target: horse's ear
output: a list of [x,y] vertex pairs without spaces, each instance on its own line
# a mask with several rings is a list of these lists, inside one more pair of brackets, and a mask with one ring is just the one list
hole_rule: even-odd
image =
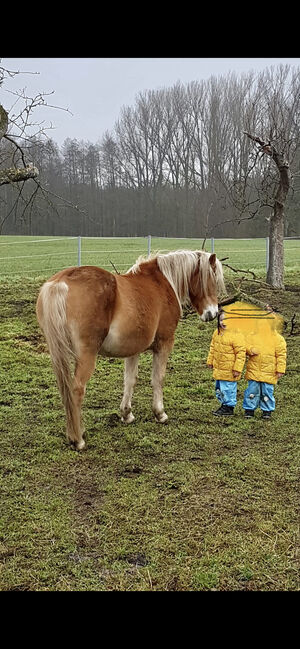
[[213,271],[216,272],[216,254],[214,253],[212,253],[209,258],[209,262],[211,266]]

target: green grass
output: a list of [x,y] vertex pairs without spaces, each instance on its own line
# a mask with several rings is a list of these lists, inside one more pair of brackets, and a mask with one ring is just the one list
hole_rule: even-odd
[[[0,279],[18,276],[33,278],[38,277],[47,277],[64,267],[77,265],[77,238],[43,237],[22,237],[0,236]],[[114,272],[112,264],[121,272],[125,272],[135,261],[138,256],[142,254],[147,255],[147,237],[141,238],[113,239],[83,238],[81,242],[81,264],[98,265]],[[228,263],[236,268],[247,269],[257,272],[259,276],[265,275],[266,243],[264,239],[239,240],[235,239],[221,240],[215,239],[214,247],[218,258],[229,257]],[[160,251],[164,252],[181,248],[194,249],[201,248],[203,240],[191,239],[170,239],[153,237],[151,241],[151,248],[153,252]],[[285,263],[286,273],[290,273],[300,269],[300,240],[286,240],[284,244],[285,248]],[[211,242],[208,238],[206,242],[206,250],[211,251]]]
[[[263,422],[257,412],[254,420],[244,419],[241,403],[245,380],[239,382],[238,406],[234,417],[219,421],[211,412],[218,404],[214,396],[214,380],[204,364],[215,323],[200,324],[196,314],[187,312],[178,325],[174,349],[168,364],[164,393],[169,422],[165,425],[156,424],[151,413],[150,354],[141,355],[139,375],[133,401],[135,422],[126,428],[119,419],[119,405],[122,397],[123,363],[120,359],[99,359],[96,370],[88,385],[83,411],[87,432],[87,448],[80,454],[68,448],[64,433],[65,420],[44,340],[38,328],[34,310],[40,282],[32,279],[2,281],[0,297],[0,435],[0,590],[64,591],[112,591],[299,590],[299,422],[299,316],[300,274],[291,274],[286,292],[253,287],[260,298],[276,306],[285,317],[288,354],[287,372],[275,388],[276,410],[271,421]],[[291,317],[295,312],[296,322],[291,336]]]

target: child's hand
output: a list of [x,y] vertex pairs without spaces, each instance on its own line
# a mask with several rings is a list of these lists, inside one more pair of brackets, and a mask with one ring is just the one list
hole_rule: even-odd
[[212,364],[208,364],[207,367],[209,369],[213,369],[213,365]]
[[241,373],[235,370],[233,370],[233,374],[234,378],[238,378],[239,377]]
[[258,351],[254,348],[252,348],[249,352],[249,354],[251,357],[254,356],[258,355]]
[[278,372],[276,372],[277,379],[278,379],[284,375],[284,373]]

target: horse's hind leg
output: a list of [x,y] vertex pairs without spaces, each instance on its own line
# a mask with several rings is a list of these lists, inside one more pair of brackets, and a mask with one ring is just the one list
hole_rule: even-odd
[[153,361],[151,382],[153,390],[153,404],[152,408],[158,423],[163,423],[167,421],[168,417],[164,410],[163,397],[163,385],[166,369],[168,358],[173,346],[173,340],[165,343],[158,348],[158,350],[153,351]]
[[73,386],[75,408],[74,417],[76,418],[77,426],[81,433],[80,438],[75,445],[78,451],[84,449],[85,443],[83,438],[84,434],[84,430],[81,419],[81,408],[86,389],[87,380],[89,380],[95,369],[97,354],[96,352],[86,348],[81,350],[80,355],[76,364]]
[[121,409],[121,418],[122,422],[126,423],[130,423],[134,421],[134,417],[132,413],[131,406],[131,401],[134,388],[137,379],[138,371],[138,366],[139,354],[129,357],[125,358],[124,377],[124,391],[120,409]]

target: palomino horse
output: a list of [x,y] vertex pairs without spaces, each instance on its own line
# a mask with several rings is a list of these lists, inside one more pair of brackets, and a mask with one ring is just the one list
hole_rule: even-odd
[[[152,384],[153,390],[153,410],[157,421],[163,423],[168,419],[164,409],[162,388],[168,357],[174,343],[174,335],[184,304],[191,303],[205,322],[216,317],[218,310],[217,292],[224,290],[222,266],[216,255],[201,251],[178,250],[174,252],[154,255],[146,259],[141,257],[124,275],[114,274],[94,266],[71,267],[56,273],[41,288],[37,302],[37,318],[46,338],[67,419],[67,437],[78,451],[85,446],[81,421],[81,407],[87,384],[95,368],[97,355],[125,358],[124,391],[121,406],[122,422],[131,423],[134,419],[131,408],[131,401],[137,374],[139,353],[150,349],[153,354]],[[72,360],[75,366],[74,377],[71,370]]]

